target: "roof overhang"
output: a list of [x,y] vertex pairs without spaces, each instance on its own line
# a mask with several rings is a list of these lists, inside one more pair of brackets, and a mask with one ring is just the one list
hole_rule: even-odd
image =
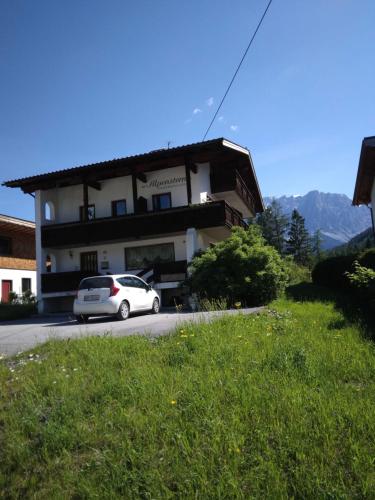
[[213,165],[217,162],[231,160],[235,161],[243,176],[251,188],[256,201],[256,209],[258,213],[264,210],[264,204],[249,151],[245,148],[223,138],[211,140],[179,147],[158,150],[147,153],[66,169],[5,182],[4,186],[22,189],[24,193],[32,193],[36,191],[70,186],[85,183],[89,185],[106,179],[134,174],[138,176],[151,171],[183,165],[187,163],[194,164],[209,162]]
[[353,198],[353,205],[369,204],[371,201],[371,192],[375,176],[375,136],[372,137],[364,138],[362,144],[358,169],[355,188]]

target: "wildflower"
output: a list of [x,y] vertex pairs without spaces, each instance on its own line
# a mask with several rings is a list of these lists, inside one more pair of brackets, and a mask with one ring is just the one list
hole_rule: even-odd
[[64,368],[62,368],[62,371],[65,372],[67,370]]
[[176,405],[177,401],[175,400],[171,400],[171,405]]
[[54,381],[53,380],[53,384],[56,384],[58,382]]
[[189,336],[185,334],[181,334],[183,335],[179,335],[183,338],[187,338]]
[[73,371],[77,371],[78,369],[79,368],[74,368]]
[[242,338],[242,335],[239,335],[236,337],[241,338]]
[[194,337],[196,335],[194,334],[190,334],[190,337]]
[[28,355],[29,358],[33,358],[34,354],[32,353]]
[[239,447],[235,448],[236,453],[241,453],[241,451]]
[[184,332],[184,330],[182,328],[180,331],[180,334],[183,334]]

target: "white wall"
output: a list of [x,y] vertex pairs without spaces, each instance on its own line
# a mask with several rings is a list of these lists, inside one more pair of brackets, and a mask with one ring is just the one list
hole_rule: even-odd
[[145,183],[137,179],[137,184],[138,196],[142,196],[147,199],[147,204],[149,212],[153,210],[152,201],[152,195],[171,192],[172,206],[174,207],[187,205],[186,175],[184,166],[179,167],[169,168],[162,170],[146,173],[147,182]]
[[16,294],[22,295],[22,278],[31,278],[31,290],[34,295],[36,295],[36,271],[35,271],[5,269],[0,268],[0,302],[1,300],[1,292],[2,294],[1,285],[1,280],[12,280],[12,291],[18,293]]
[[[172,207],[187,206],[187,192],[185,166],[173,167],[146,173],[147,183],[137,180],[138,196],[142,196],[148,200],[148,211],[153,211],[152,200],[152,195],[171,192]],[[42,224],[73,222],[79,220],[79,207],[83,205],[83,186],[78,184],[73,186],[40,191],[42,207]],[[89,204],[95,204],[95,218],[111,217],[111,202],[115,200],[126,199],[128,214],[134,213],[134,209],[132,185],[132,179],[130,175],[101,181],[101,191],[88,187],[88,198]],[[192,203],[200,203],[200,193],[205,192],[210,193],[210,167],[208,163],[198,164],[198,170],[196,174],[191,171]],[[55,209],[55,220],[45,220],[45,202],[52,202]]]
[[[185,243],[186,239],[184,234],[172,237],[156,238],[139,240],[123,243],[118,243],[98,245],[83,247],[68,249],[50,250],[46,250],[47,254],[56,256],[56,272],[61,272],[76,271],[80,270],[80,252],[98,251],[98,272],[108,272],[113,274],[125,272],[125,248],[130,247],[143,246],[156,244],[173,242],[175,250],[175,260],[186,260],[186,254]],[[99,269],[102,261],[109,261],[109,268],[104,270]],[[72,252],[72,257],[68,254]]]
[[210,167],[209,163],[203,163],[198,165],[197,175],[192,172],[191,173],[192,200],[192,204],[196,204],[200,203],[200,193],[205,192],[209,195],[211,194],[210,173]]

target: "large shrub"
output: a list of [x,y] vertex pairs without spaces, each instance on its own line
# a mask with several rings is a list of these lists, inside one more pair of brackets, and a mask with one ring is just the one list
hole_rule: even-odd
[[321,261],[316,264],[312,271],[312,279],[314,284],[334,288],[349,288],[349,280],[345,273],[352,271],[354,262],[357,258],[357,254],[352,254],[350,255],[331,257]]
[[350,281],[347,273],[350,273],[354,271],[354,264],[357,260],[361,266],[375,270],[375,248],[371,248],[366,250],[359,254],[355,253],[345,255],[330,257],[319,262],[315,266],[312,272],[312,279],[315,284],[332,288],[350,288]]
[[361,266],[374,270],[375,270],[375,248],[369,248],[371,249],[364,250],[359,256],[358,260]]
[[245,230],[237,227],[232,229],[232,235],[224,241],[218,243],[193,259],[190,268],[191,276],[189,281],[193,292],[197,293],[200,298],[216,299],[220,297],[225,297],[230,305],[240,301],[242,305],[258,305],[267,303],[276,298],[284,289],[287,281],[287,277],[281,257],[273,247],[266,245],[258,227],[254,225]]
[[311,272],[309,268],[305,266],[299,264],[294,260],[292,256],[287,256],[283,258],[284,263],[284,267],[286,271],[288,280],[288,285],[294,285],[305,282],[311,282]]

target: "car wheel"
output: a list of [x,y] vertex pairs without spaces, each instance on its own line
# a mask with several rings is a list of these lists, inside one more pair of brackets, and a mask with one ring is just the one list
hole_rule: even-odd
[[117,319],[122,320],[126,320],[129,316],[129,305],[127,301],[123,301],[120,305],[116,317],[117,315]]
[[160,310],[160,306],[159,299],[155,298],[153,301],[152,308],[152,310],[151,310],[153,314],[158,314]]
[[83,323],[87,323],[87,322],[89,318],[89,316],[87,315],[79,314],[81,315],[76,315],[75,318],[77,322],[81,324]]

